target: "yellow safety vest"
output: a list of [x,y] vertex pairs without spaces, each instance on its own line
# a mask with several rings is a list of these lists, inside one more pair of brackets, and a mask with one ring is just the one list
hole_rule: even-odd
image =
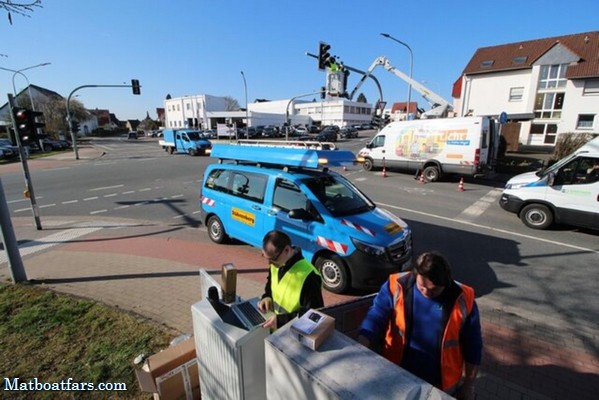
[[270,269],[271,279],[271,289],[274,306],[274,312],[277,314],[291,313],[299,310],[301,293],[304,282],[311,272],[319,273],[307,260],[303,259],[294,264],[285,274],[279,282],[278,275],[279,268],[271,265]]

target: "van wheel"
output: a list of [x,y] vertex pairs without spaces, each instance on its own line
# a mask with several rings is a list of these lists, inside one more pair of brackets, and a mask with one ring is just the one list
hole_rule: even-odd
[[371,171],[374,169],[373,160],[369,158],[366,158],[362,164],[363,169],[366,171]]
[[207,224],[207,228],[210,239],[214,242],[219,244],[226,243],[228,239],[223,225],[221,221],[218,217],[213,215],[208,219]]
[[196,151],[194,149],[190,148],[189,150],[188,148],[188,155],[193,156],[197,155],[196,154]]
[[545,229],[552,225],[553,221],[553,215],[551,210],[547,206],[540,204],[529,204],[522,209],[520,213],[520,218],[523,223],[527,226],[534,229]]
[[343,293],[349,286],[349,275],[347,271],[347,268],[342,260],[338,256],[333,254],[327,257],[319,256],[316,261],[315,266],[321,274],[323,285],[327,290],[333,293]]
[[434,182],[438,180],[440,176],[440,172],[438,167],[434,166],[429,166],[425,168],[424,167],[423,173],[424,176],[427,182]]
[[174,152],[174,148],[172,147],[168,147],[168,152],[169,154],[173,154]]

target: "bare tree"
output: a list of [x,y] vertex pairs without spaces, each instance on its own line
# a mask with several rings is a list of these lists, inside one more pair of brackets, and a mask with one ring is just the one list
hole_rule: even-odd
[[226,111],[236,111],[240,110],[240,106],[237,100],[230,96],[225,96],[225,107]]
[[[37,102],[36,104],[40,111],[44,112],[45,126],[45,131],[53,133],[57,133],[61,131],[68,132],[69,128],[66,119],[66,103],[64,99],[60,98],[53,98]],[[71,99],[70,102],[69,107],[74,120],[81,121],[85,121],[89,119],[90,115],[81,102],[75,99]]]
[[14,0],[0,0],[0,7],[7,11],[9,23],[12,25],[12,18],[11,13],[29,17],[28,13],[32,13],[36,7],[41,8],[42,6],[41,4],[42,0],[31,0],[27,1],[23,0],[22,1]]

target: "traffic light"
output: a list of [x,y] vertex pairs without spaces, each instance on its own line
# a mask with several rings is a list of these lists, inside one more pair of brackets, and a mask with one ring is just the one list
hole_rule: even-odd
[[75,120],[72,120],[71,123],[71,132],[74,133],[78,133],[80,128],[79,122]]
[[15,108],[13,109],[15,124],[15,130],[19,137],[19,141],[20,141],[22,145],[28,145],[35,142],[37,139],[37,135],[36,130],[37,124],[34,118],[38,115],[42,115],[42,113],[30,110],[23,108]]
[[331,47],[328,43],[320,42],[319,46],[318,63],[318,69],[321,70],[325,70],[325,68],[329,66],[331,57],[331,55],[329,51]]
[[132,91],[134,95],[140,95],[140,85],[139,80],[135,79],[132,79],[131,82],[132,87]]
[[321,87],[320,95],[321,99],[325,99],[326,97],[326,87],[324,86]]

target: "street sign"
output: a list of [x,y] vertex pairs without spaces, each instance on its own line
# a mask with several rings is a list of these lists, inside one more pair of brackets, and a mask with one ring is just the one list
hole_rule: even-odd
[[506,123],[508,119],[507,114],[506,112],[502,112],[499,117],[499,121],[501,124],[505,124]]

